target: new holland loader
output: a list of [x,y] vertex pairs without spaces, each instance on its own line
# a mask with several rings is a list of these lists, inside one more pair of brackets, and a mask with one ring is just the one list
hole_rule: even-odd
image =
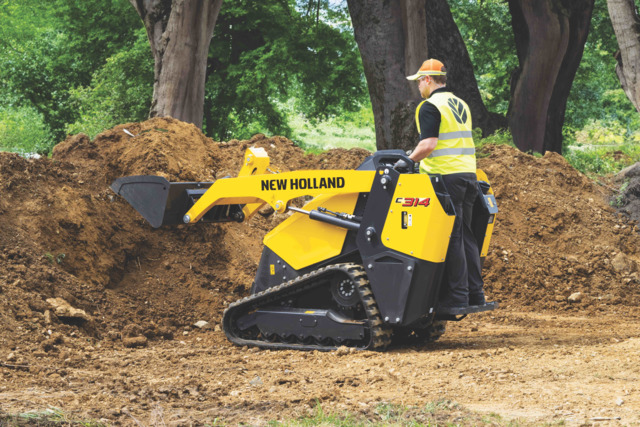
[[[264,247],[250,296],[230,304],[223,314],[222,326],[229,340],[236,344],[276,349],[331,350],[343,345],[360,349],[383,350],[393,341],[415,343],[434,341],[444,332],[444,322],[462,320],[467,314],[491,310],[497,307],[496,303],[444,311],[438,309],[438,295],[455,215],[449,196],[440,176],[417,173],[414,164],[402,150],[379,151],[369,157],[355,170],[310,170],[276,173],[269,171],[269,157],[263,148],[248,148],[238,177],[207,182],[170,182],[158,176],[133,176],[116,179],[110,188],[125,199],[154,227],[185,223],[246,221],[267,203],[278,213],[290,212],[290,216],[264,237]],[[485,174],[478,169],[479,195],[475,203],[473,228],[483,260],[487,253],[497,209],[493,192]],[[314,197],[302,208],[292,206],[291,201],[304,196]],[[410,165],[406,173],[397,172],[393,166],[400,158]]]

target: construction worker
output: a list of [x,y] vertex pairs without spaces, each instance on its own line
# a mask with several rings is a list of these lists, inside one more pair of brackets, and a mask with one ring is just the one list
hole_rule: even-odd
[[450,308],[458,308],[485,304],[479,252],[477,243],[471,228],[471,223],[474,203],[478,194],[476,168],[475,146],[472,137],[472,123],[470,111],[466,103],[448,90],[446,86],[446,70],[443,63],[435,59],[427,59],[415,75],[407,76],[407,80],[418,81],[419,92],[424,100],[417,107],[415,116],[418,131],[420,135],[418,144],[409,157],[416,162],[420,162],[420,173],[441,174],[455,209],[456,217],[447,254],[444,277],[439,300],[439,310],[445,312]]

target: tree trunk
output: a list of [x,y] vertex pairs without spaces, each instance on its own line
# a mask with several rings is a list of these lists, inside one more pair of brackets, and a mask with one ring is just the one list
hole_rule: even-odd
[[[422,64],[427,59],[425,56],[428,51],[427,41],[426,12],[422,3],[410,0],[401,0],[402,18],[402,22],[404,33],[405,46],[404,47],[405,69],[408,75],[413,74]],[[409,84],[412,93],[416,99],[420,99],[420,94],[417,84]]]
[[562,131],[564,123],[567,102],[573,82],[581,61],[584,52],[584,48],[588,35],[595,0],[574,0],[571,4],[568,18],[569,26],[569,42],[553,91],[547,116],[547,125],[545,133],[544,150],[562,154],[562,146],[563,142]]
[[607,0],[608,9],[620,51],[616,56],[617,61],[616,72],[623,88],[627,96],[640,113],[640,20],[636,6],[633,0]]
[[[355,38],[359,48],[367,81],[375,121],[377,149],[401,148],[405,150],[413,149],[417,143],[418,136],[413,117],[419,95],[417,91],[404,76],[415,73],[419,66],[408,72],[407,67],[413,62],[419,63],[419,54],[412,55],[414,59],[406,59],[406,38],[415,41],[426,38],[426,34],[406,35],[403,19],[420,19],[424,16],[416,13],[407,13],[406,8],[410,2],[369,0],[348,0],[348,6],[354,29]],[[423,25],[412,23],[406,26],[413,31],[422,31]]]
[[520,67],[513,73],[511,85],[512,91],[508,116],[509,124],[516,146],[523,151],[533,151],[543,153],[548,150],[562,153],[562,129],[566,104],[570,89],[582,56],[588,32],[594,0],[508,0],[512,18],[512,24]]
[[506,120],[500,116],[488,113],[481,99],[469,57],[464,43],[445,0],[425,0],[420,2],[413,0],[390,1],[370,0],[348,0],[348,5],[369,89],[376,126],[376,144],[378,149],[400,148],[406,150],[415,148],[418,138],[415,122],[415,109],[420,100],[416,82],[408,81],[405,77],[416,72],[424,60],[433,57],[444,62],[448,70],[449,87],[467,101],[470,107],[475,126],[481,127],[485,135],[491,133],[501,126],[506,126]]
[[154,90],[150,113],[150,117],[170,116],[183,121],[190,122],[201,128],[203,117],[204,93],[208,52],[216,21],[222,4],[222,0],[129,0],[143,20],[147,32],[155,62]]

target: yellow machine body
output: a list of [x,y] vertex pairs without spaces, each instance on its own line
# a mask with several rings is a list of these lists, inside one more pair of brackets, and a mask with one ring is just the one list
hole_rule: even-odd
[[[293,268],[298,270],[338,255],[342,250],[345,238],[348,230],[343,228],[310,219],[307,215],[300,213],[293,213],[290,217],[267,234],[264,239],[264,244],[276,253]],[[303,207],[308,210],[315,209],[321,206],[336,212],[353,213],[358,196],[357,193],[336,195],[324,195],[316,197]]]

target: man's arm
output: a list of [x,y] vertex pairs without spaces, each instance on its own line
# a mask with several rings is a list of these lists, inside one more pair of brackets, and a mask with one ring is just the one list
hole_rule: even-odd
[[429,102],[423,102],[420,107],[419,115],[420,129],[420,141],[409,157],[415,162],[419,162],[430,155],[431,153],[436,147],[438,140],[441,115],[437,107]]
[[438,139],[437,137],[426,138],[421,140],[413,151],[409,157],[415,162],[419,162],[430,155],[437,145]]

